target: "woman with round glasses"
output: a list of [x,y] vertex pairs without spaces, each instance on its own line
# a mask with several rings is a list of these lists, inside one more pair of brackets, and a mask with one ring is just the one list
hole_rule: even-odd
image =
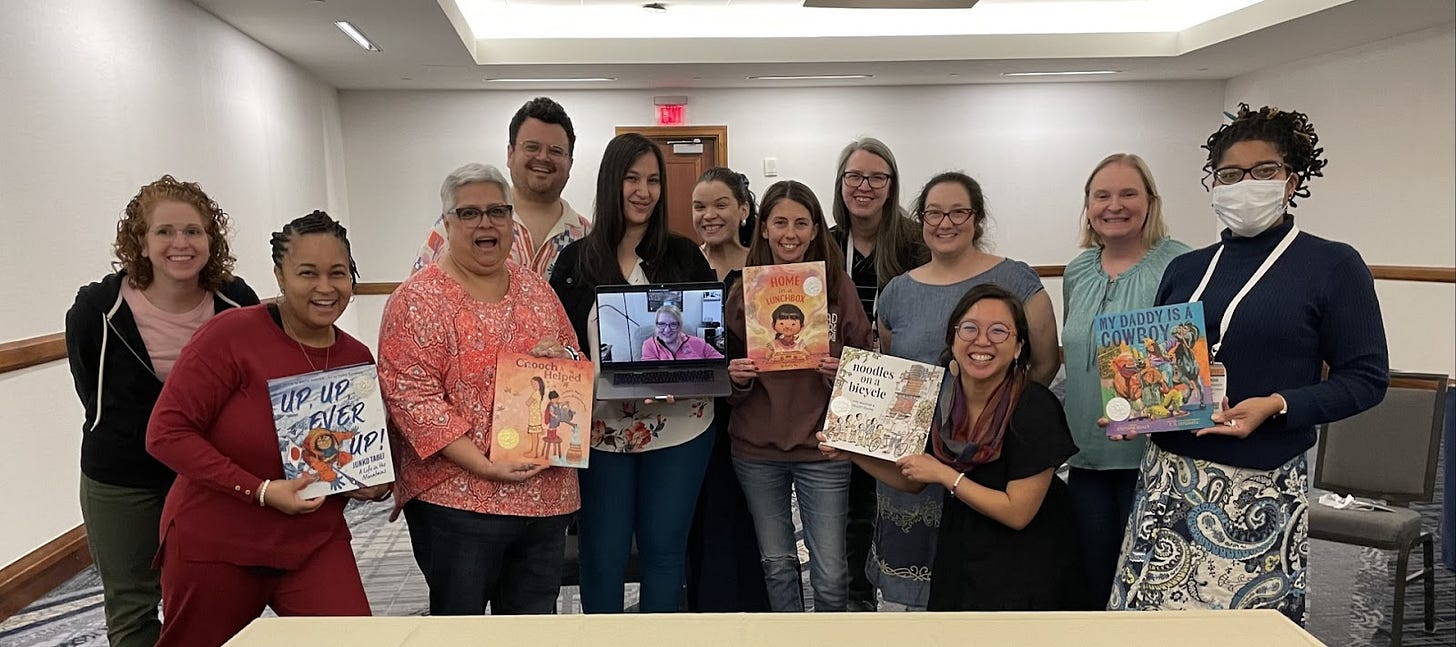
[[992,610],[1066,610],[1078,608],[1084,597],[1075,524],[1066,487],[1053,472],[1076,451],[1059,402],[1047,388],[1029,379],[1030,329],[1022,298],[998,286],[983,283],[967,291],[951,309],[938,338],[943,348],[939,363],[950,369],[941,390],[926,453],[904,457],[895,463],[858,454],[848,455],[822,444],[819,450],[832,459],[848,457],[887,486],[906,492],[921,492],[933,483],[942,497],[937,553],[930,569],[927,609],[939,611]]
[[714,359],[723,358],[722,354],[703,339],[686,333],[683,329],[683,320],[681,311],[673,304],[664,304],[656,311],[655,334],[643,342],[641,354],[643,361],[679,360],[696,359]]
[[1168,237],[1161,210],[1162,201],[1147,164],[1138,155],[1121,153],[1107,156],[1095,166],[1084,185],[1084,202],[1080,222],[1080,245],[1086,249],[1068,264],[1063,278],[1063,340],[1066,363],[1066,412],[1073,436],[1081,450],[1071,461],[1069,482],[1083,540],[1089,606],[1100,609],[1106,603],[1133,497],[1144,442],[1111,442],[1096,421],[1102,416],[1102,395],[1093,339],[1093,321],[1100,315],[1151,307],[1165,268],[1173,258],[1191,250],[1187,245]]
[[1379,403],[1388,384],[1388,354],[1380,310],[1369,268],[1353,247],[1301,232],[1288,210],[1310,195],[1307,183],[1327,165],[1316,133],[1306,114],[1269,107],[1253,110],[1242,103],[1237,115],[1208,138],[1206,171],[1213,179],[1211,198],[1214,214],[1225,227],[1218,244],[1177,257],[1168,265],[1157,294],[1158,305],[1202,301],[1211,360],[1226,367],[1227,387],[1223,410],[1213,415],[1216,426],[1196,431],[1156,433],[1142,461],[1138,488],[1109,603],[1111,609],[1273,608],[1302,624],[1305,618],[1308,550],[1307,451],[1316,442],[1316,425],[1352,416]]
[[[834,225],[829,234],[843,256],[844,269],[855,286],[874,335],[876,323],[875,305],[881,290],[891,279],[925,262],[927,254],[913,221],[907,217],[899,202],[900,188],[898,167],[894,156],[886,144],[877,139],[866,137],[851,142],[840,152],[836,173],[838,182],[832,203]],[[874,586],[865,575],[876,516],[875,481],[856,467],[851,472],[848,538],[848,558],[851,578],[849,609],[854,610],[875,610],[877,598]]]
[[[945,172],[926,183],[914,204],[924,242],[930,252],[929,262],[889,281],[879,301],[881,352],[925,363],[936,363],[944,349],[942,328],[961,296],[977,285],[990,284],[1002,287],[1022,301],[1029,317],[1027,376],[1044,385],[1057,371],[1057,336],[1051,304],[1035,271],[1028,264],[987,253],[985,234],[987,211],[982,189],[976,181],[963,173]],[[933,484],[924,493],[908,494],[882,484],[878,488],[879,509],[868,576],[880,588],[888,609],[924,610],[929,596],[929,569],[935,553],[937,524],[941,514],[942,491]]]

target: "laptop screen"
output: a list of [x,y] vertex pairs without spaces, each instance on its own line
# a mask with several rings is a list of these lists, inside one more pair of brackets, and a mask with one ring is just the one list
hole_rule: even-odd
[[700,283],[602,286],[597,289],[596,314],[600,347],[599,355],[603,369],[647,365],[677,365],[687,363],[698,365],[726,364],[723,318],[723,283]]

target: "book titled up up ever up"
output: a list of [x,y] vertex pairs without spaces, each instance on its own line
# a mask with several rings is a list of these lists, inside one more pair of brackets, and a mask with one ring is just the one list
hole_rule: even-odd
[[386,426],[386,419],[375,366],[366,364],[314,372],[269,380],[268,386],[285,478],[292,479],[307,473],[315,475],[319,480],[299,492],[300,497],[309,498],[345,492],[394,481],[394,469]]

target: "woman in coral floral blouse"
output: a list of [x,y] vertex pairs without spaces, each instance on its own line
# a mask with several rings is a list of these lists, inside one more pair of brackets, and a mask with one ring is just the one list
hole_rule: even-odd
[[496,168],[471,163],[451,173],[441,190],[450,251],[441,259],[404,282],[388,300],[381,325],[379,352],[380,383],[394,431],[397,460],[396,504],[408,521],[413,552],[429,586],[431,615],[479,615],[489,602],[495,614],[553,613],[562,572],[566,526],[580,504],[575,470],[493,460],[489,456],[497,355],[502,352],[529,352],[539,356],[574,357],[577,336],[549,285],[534,272],[508,261],[513,238],[509,185]]

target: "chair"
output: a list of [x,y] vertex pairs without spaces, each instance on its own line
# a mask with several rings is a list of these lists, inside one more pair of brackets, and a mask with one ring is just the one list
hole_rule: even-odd
[[[1423,528],[1421,514],[1408,508],[1409,503],[1430,501],[1433,497],[1448,380],[1445,375],[1392,372],[1388,392],[1380,404],[1353,417],[1327,424],[1320,435],[1313,484],[1314,488],[1363,497],[1385,499],[1395,511],[1338,509],[1311,503],[1308,536],[1316,539],[1397,551],[1391,645],[1401,645],[1406,584],[1424,578],[1424,618],[1426,633],[1434,632],[1435,584],[1432,534]],[[1417,544],[1422,546],[1423,568],[1418,572],[1407,575],[1410,553]]]

